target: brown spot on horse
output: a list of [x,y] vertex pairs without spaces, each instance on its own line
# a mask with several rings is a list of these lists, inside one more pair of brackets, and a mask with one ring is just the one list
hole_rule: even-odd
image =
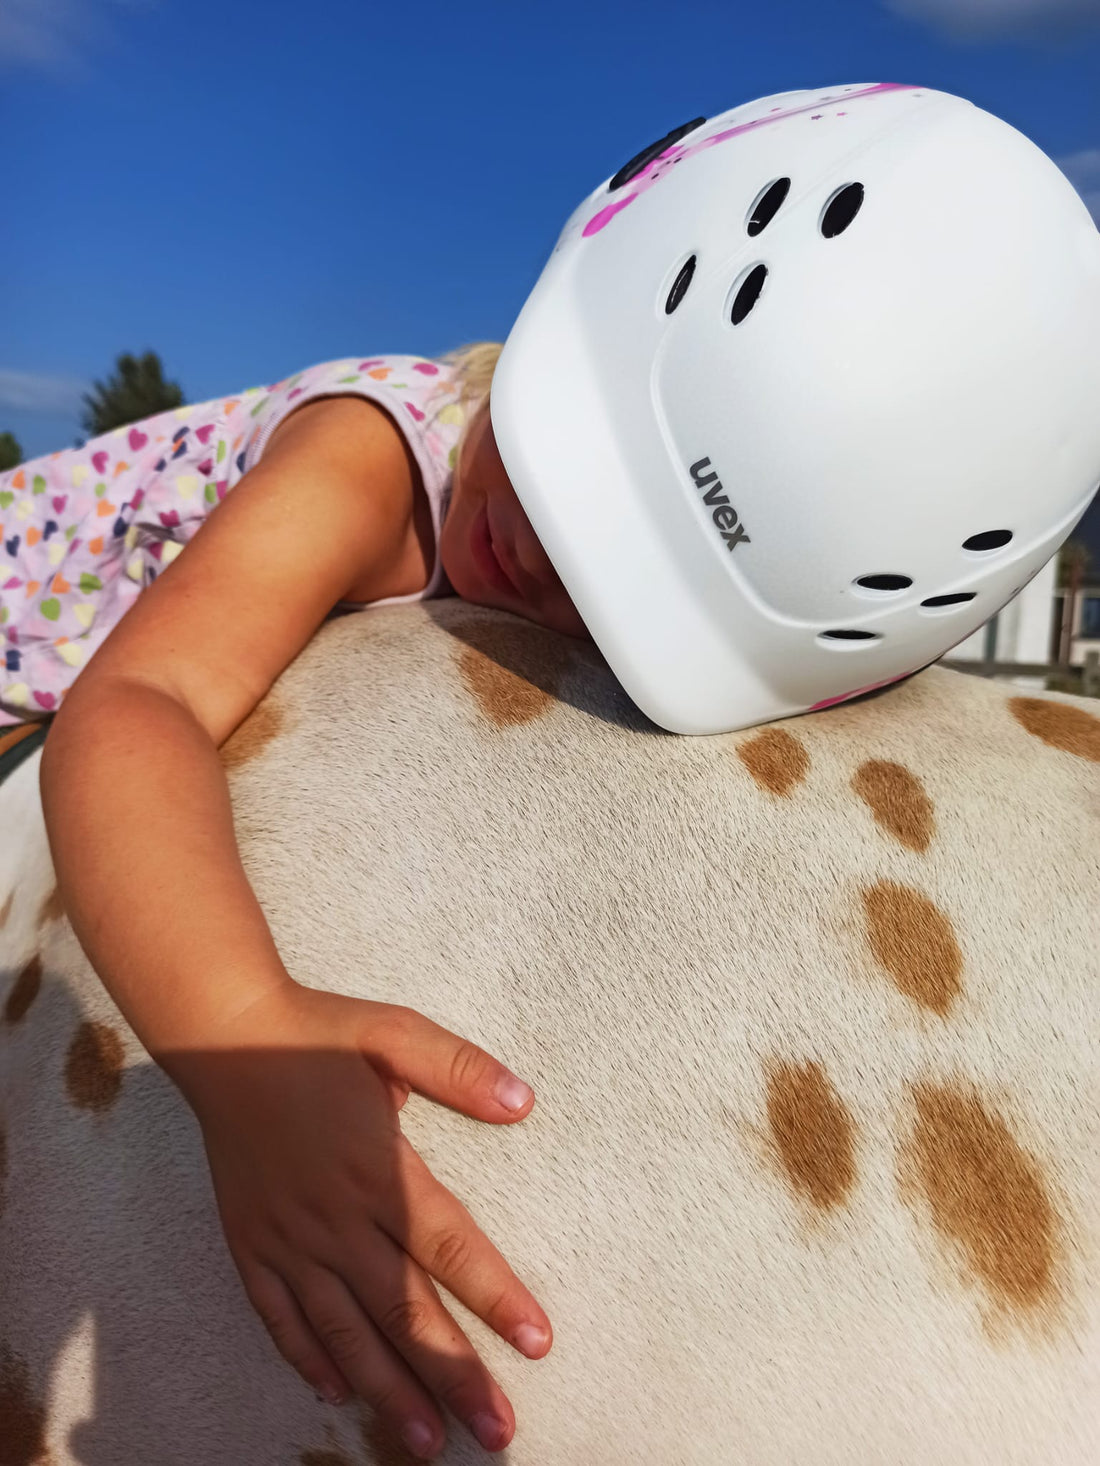
[[4,1019],[9,1024],[15,1024],[23,1018],[37,996],[41,987],[42,965],[41,956],[36,953],[19,972],[7,998],[4,1009]]
[[850,782],[853,790],[870,808],[877,824],[908,847],[918,852],[926,852],[934,832],[933,806],[920,780],[900,763],[883,760],[868,760],[861,764]]
[[1010,710],[1024,729],[1048,745],[1100,764],[1100,718],[1082,709],[1047,699],[1016,697],[1009,700]]
[[792,1188],[818,1208],[832,1208],[845,1201],[856,1179],[853,1119],[819,1063],[810,1061],[801,1066],[785,1061],[774,1062],[767,1076],[767,1113],[772,1139]]
[[1058,1224],[1039,1163],[1025,1151],[1001,1118],[988,1110],[977,1093],[957,1084],[924,1082],[911,1086],[917,1119],[911,1139],[903,1149],[899,1173],[902,1195],[911,1204],[917,1195],[925,1201],[937,1232],[952,1244],[967,1268],[995,1303],[1019,1315],[1053,1298]]
[[940,1016],[945,1016],[961,990],[962,956],[951,921],[928,899],[912,888],[884,879],[862,892],[868,937],[874,957],[888,971],[900,993]]
[[771,728],[738,745],[736,753],[758,786],[776,795],[785,796],[806,777],[810,766],[810,756],[802,742],[784,729]]
[[449,628],[461,643],[457,650],[458,667],[463,681],[485,718],[499,729],[525,724],[542,716],[557,703],[560,684],[572,661],[570,638],[518,620],[485,622],[471,618]]
[[77,1107],[101,1112],[113,1104],[121,1088],[124,1051],[122,1040],[114,1029],[103,1023],[84,1021],[79,1027],[70,1045],[65,1068],[65,1082],[70,1101]]

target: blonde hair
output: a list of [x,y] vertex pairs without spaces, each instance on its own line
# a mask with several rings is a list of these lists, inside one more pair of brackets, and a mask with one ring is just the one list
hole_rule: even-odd
[[465,410],[466,416],[455,450],[456,463],[472,421],[488,394],[499,356],[503,349],[503,342],[480,341],[466,344],[440,355],[437,359],[451,366],[459,389],[459,403]]

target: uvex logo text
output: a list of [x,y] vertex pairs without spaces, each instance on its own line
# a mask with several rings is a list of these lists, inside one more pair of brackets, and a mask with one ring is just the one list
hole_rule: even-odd
[[731,552],[739,542],[750,543],[751,541],[723,489],[715,471],[705,475],[702,471],[710,467],[710,457],[695,462],[690,469],[696,487],[706,491],[703,496],[705,504],[713,506],[713,519]]

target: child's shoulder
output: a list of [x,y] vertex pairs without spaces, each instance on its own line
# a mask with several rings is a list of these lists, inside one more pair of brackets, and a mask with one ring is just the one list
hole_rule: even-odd
[[260,462],[277,430],[306,403],[318,398],[346,396],[370,399],[391,419],[425,477],[429,492],[442,492],[453,463],[452,454],[464,419],[457,373],[450,363],[408,353],[386,353],[317,363],[273,383],[252,400],[237,402],[227,428],[234,455],[230,477],[237,478]]

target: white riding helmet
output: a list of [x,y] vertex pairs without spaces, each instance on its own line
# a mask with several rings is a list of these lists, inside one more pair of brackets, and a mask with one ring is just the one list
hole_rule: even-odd
[[634,158],[575,209],[505,342],[490,390],[490,416],[501,459],[522,505],[594,640],[630,696],[651,719],[674,733],[718,733],[816,709],[893,682],[933,662],[1001,609],[1054,554],[1087,508],[1100,479],[1100,236],[1083,202],[1054,162],[1016,129],[960,98],[923,87],[867,84],[783,93],[679,126]]

